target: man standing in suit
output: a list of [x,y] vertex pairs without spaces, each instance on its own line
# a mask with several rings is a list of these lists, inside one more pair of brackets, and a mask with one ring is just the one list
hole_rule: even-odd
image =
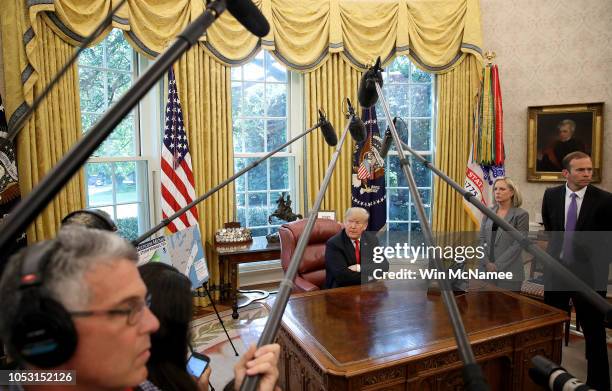
[[378,239],[374,233],[366,231],[369,219],[369,214],[364,208],[354,207],[348,209],[345,214],[345,228],[329,239],[326,244],[325,256],[326,270],[326,287],[331,288],[354,285],[370,280],[375,269],[380,269],[387,272],[390,266],[386,260],[378,264],[373,262],[374,247],[380,245]]
[[[562,174],[566,179],[567,184],[547,189],[543,197],[542,214],[545,230],[550,232],[548,247],[548,252],[588,285],[605,298],[609,263],[611,258],[605,238],[612,230],[612,194],[590,185],[592,177],[592,162],[590,156],[582,152],[573,152],[564,157]],[[572,291],[548,270],[544,275],[545,303],[567,311],[570,298],[575,306],[577,317],[583,329],[586,347],[587,371],[587,384],[598,390],[610,390],[610,380],[605,329],[603,315],[587,302],[579,292]]]

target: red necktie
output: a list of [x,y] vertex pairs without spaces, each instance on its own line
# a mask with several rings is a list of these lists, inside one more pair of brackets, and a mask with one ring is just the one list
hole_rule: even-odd
[[359,239],[355,240],[355,251],[356,263],[359,264],[360,264],[360,252]]

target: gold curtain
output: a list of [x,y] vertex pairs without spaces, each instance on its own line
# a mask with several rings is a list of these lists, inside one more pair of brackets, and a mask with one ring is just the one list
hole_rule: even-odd
[[[480,0],[441,0],[433,1],[411,0],[314,0],[303,2],[284,0],[256,0],[255,4],[260,8],[271,25],[270,33],[261,40],[249,33],[229,13],[225,12],[200,40],[210,54],[228,66],[247,62],[261,47],[270,51],[291,69],[304,72],[314,70],[328,60],[333,53],[341,53],[348,63],[362,71],[375,58],[380,56],[387,61],[400,54],[410,55],[422,68],[434,72],[451,70],[468,52],[481,57]],[[151,56],[162,51],[177,34],[203,11],[204,2],[200,0],[139,0],[128,2],[113,19],[113,26],[125,30],[132,44]],[[118,0],[92,0],[87,2],[72,0],[49,0],[44,3],[33,3],[29,9],[31,18],[41,11],[49,11],[58,33],[63,35],[66,41],[73,43],[79,37],[87,36]]]
[[[473,56],[468,56],[456,68],[444,74],[437,75],[437,91],[439,106],[436,140],[435,166],[456,182],[462,184],[465,178],[465,171],[473,136],[472,128],[473,124],[473,114],[480,82],[481,66]],[[436,176],[434,182],[434,201],[432,221],[432,229],[437,232],[449,232],[472,231],[477,228],[463,208],[463,197]]]
[[[188,135],[197,195],[203,194],[233,174],[233,150],[231,118],[231,92],[230,69],[221,64],[198,48],[194,47],[181,57],[174,66],[177,87],[184,115],[185,126],[188,130]],[[203,240],[213,242],[215,230],[222,228],[223,222],[234,221],[234,185],[230,184],[205,201],[198,205],[199,223]],[[206,253],[211,279],[209,284],[219,286],[218,260],[207,245]]]
[[[3,53],[6,88],[5,101],[7,116],[11,122],[18,118],[10,115],[22,113],[26,108],[45,87],[72,55],[74,48],[65,42],[50,29],[40,15],[34,19],[31,26],[23,2],[11,1],[3,5],[2,18]],[[66,153],[81,136],[78,73],[76,64],[68,72],[22,129],[16,140],[18,155],[17,161],[20,187],[22,194],[27,194]],[[60,219],[70,211],[85,207],[84,178],[81,170],[54,199],[27,230],[28,240],[36,241],[52,237],[58,228]],[[32,31],[36,31],[37,39],[24,42]]]
[[[338,54],[333,54],[327,62],[314,71],[305,74],[305,86],[306,120],[308,124],[316,123],[318,115],[318,109],[322,108],[327,114],[329,120],[334,127],[339,139],[347,121],[342,112],[341,103],[346,96],[357,106],[357,92],[361,74],[351,66]],[[323,201],[321,209],[336,211],[336,219],[342,222],[346,208],[351,207],[351,191],[352,157],[354,142],[349,134],[344,144]],[[326,144],[319,130],[307,135],[306,176],[308,187],[308,209],[312,206],[318,192],[331,157],[335,150]]]

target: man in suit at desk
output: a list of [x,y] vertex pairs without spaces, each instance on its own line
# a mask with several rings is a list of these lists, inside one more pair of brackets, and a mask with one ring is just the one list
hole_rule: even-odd
[[[612,194],[591,185],[592,173],[592,162],[590,156],[582,152],[573,152],[564,157],[562,173],[566,179],[566,184],[547,189],[543,197],[542,214],[545,230],[550,232],[548,252],[588,285],[605,298],[609,263],[612,257],[605,247],[610,245],[605,240],[612,230]],[[567,311],[569,307],[569,299],[571,298],[584,333],[587,364],[587,384],[598,390],[610,390],[610,380],[605,329],[602,315],[584,299],[579,292],[570,291],[566,285],[549,271],[544,274],[545,303]]]
[[388,271],[389,267],[388,261],[384,260],[380,263],[373,263],[374,247],[380,246],[378,239],[374,233],[366,231],[369,219],[369,214],[364,208],[354,207],[348,209],[345,214],[344,229],[329,239],[326,244],[325,256],[326,270],[326,287],[331,288],[354,285],[371,280],[374,270],[379,269],[383,271]]

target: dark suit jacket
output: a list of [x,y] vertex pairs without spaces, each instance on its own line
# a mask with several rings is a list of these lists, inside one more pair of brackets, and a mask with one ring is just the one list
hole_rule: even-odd
[[381,263],[373,263],[373,257],[374,247],[380,245],[377,237],[371,232],[366,231],[361,235],[360,242],[361,266],[361,272],[356,272],[347,268],[350,266],[356,264],[355,249],[350,239],[343,228],[342,230],[328,240],[326,244],[325,256],[326,272],[326,288],[332,288],[344,286],[357,285],[368,281],[368,277],[372,276],[374,270],[380,269],[384,271],[389,271],[389,265],[386,259]]
[[[589,184],[586,190],[579,214],[574,235],[573,246],[574,258],[570,261],[559,260],[594,290],[606,290],[609,264],[612,259],[610,248],[612,244],[610,236],[612,232],[612,194]],[[542,214],[545,230],[549,232],[548,253],[555,258],[559,259],[563,246],[563,239],[565,228],[565,204],[566,184],[546,189],[542,204]],[[544,277],[546,290],[572,290],[566,284],[561,282],[550,272],[546,272]]]

